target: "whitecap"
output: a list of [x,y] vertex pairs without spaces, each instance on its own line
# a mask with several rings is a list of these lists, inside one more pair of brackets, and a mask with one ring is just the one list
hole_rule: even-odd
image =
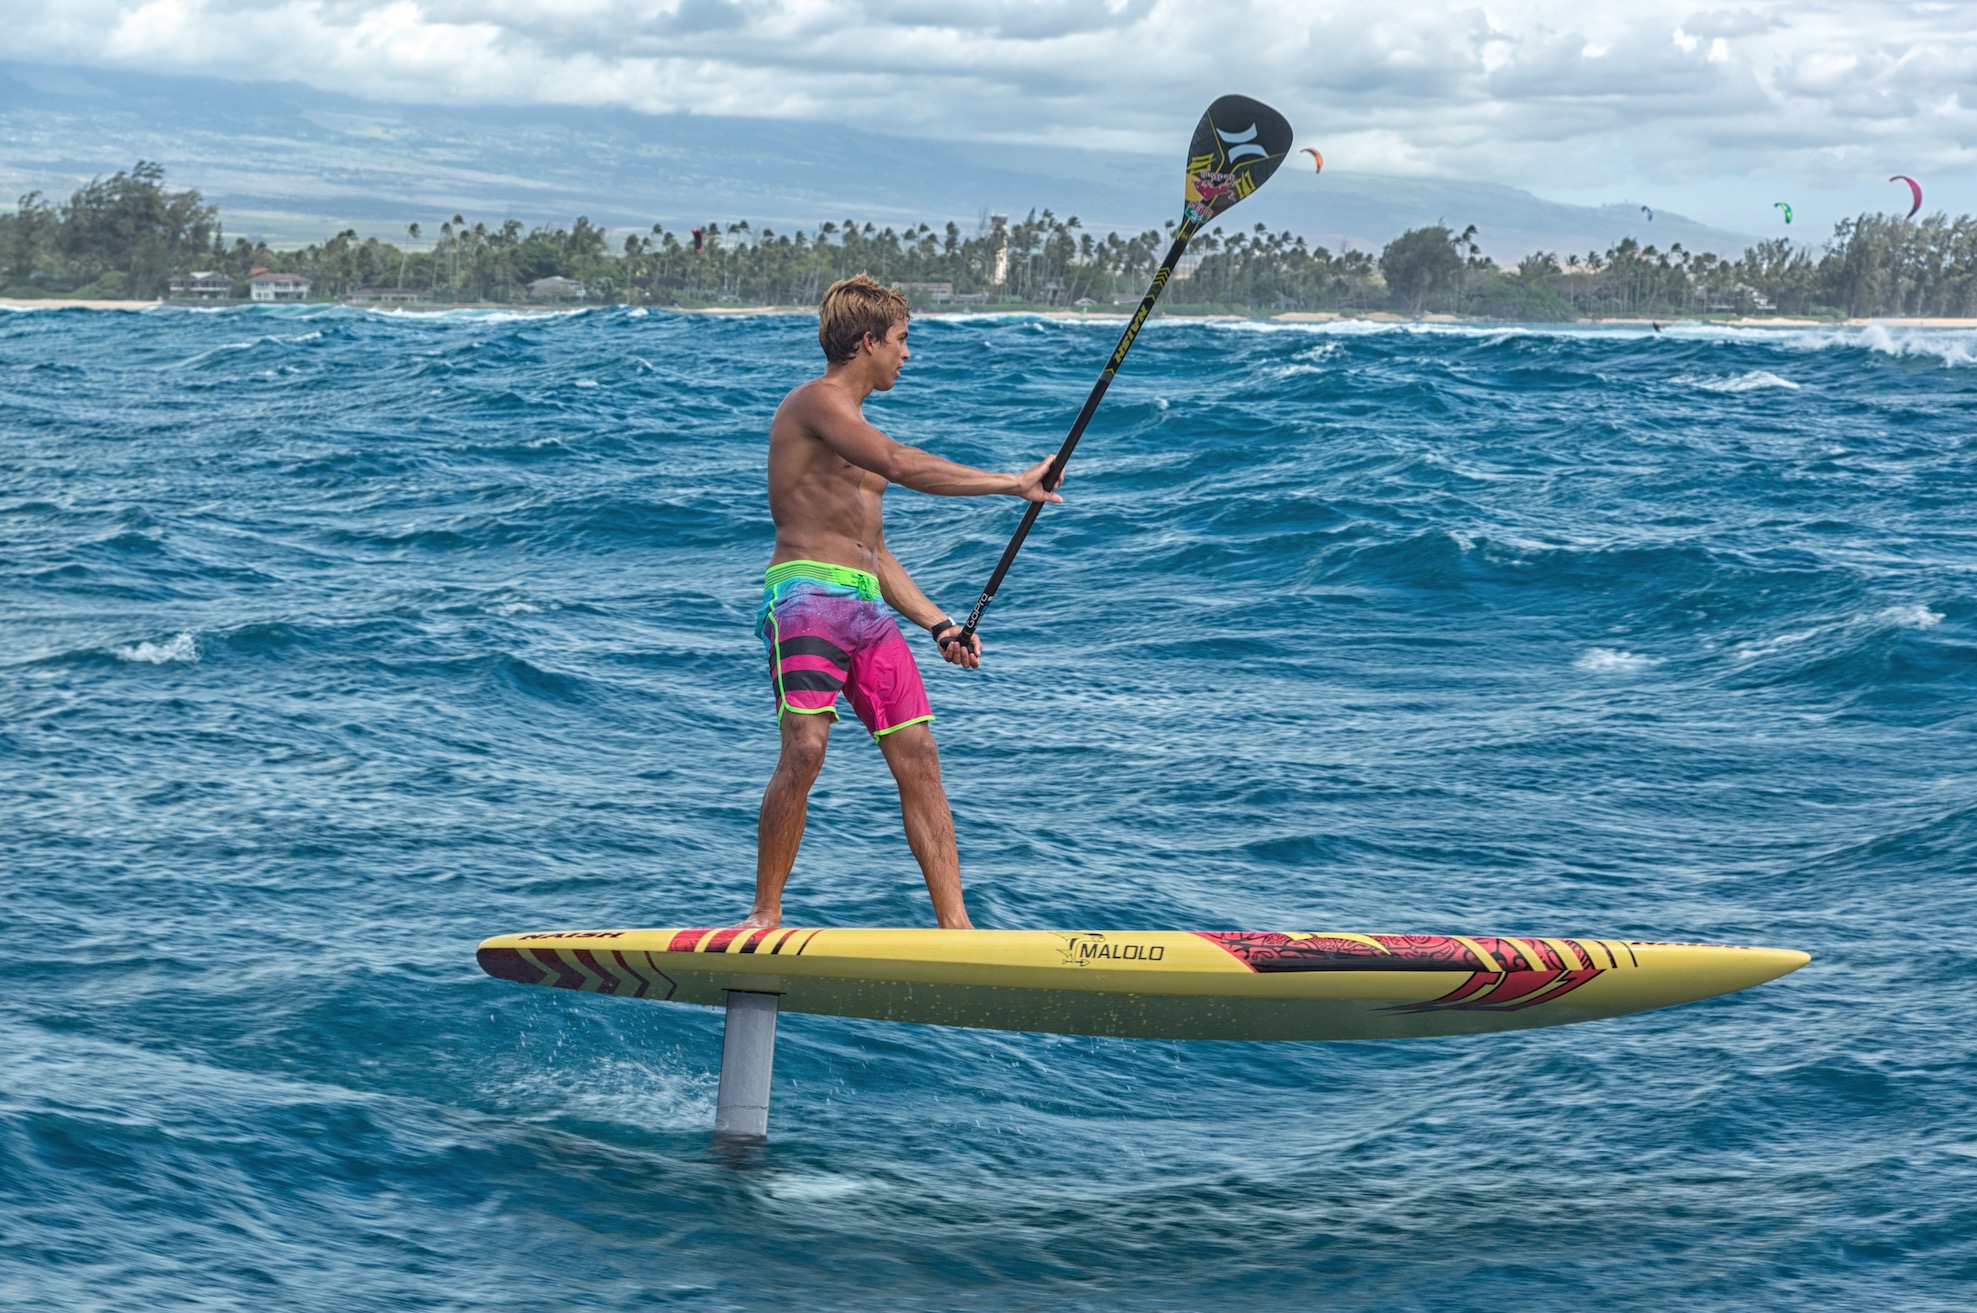
[[1679,376],[1674,382],[1695,387],[1702,390],[1721,393],[1738,393],[1777,388],[1799,390],[1801,385],[1764,370],[1753,370],[1739,375],[1718,377]]
[[790,1202],[827,1202],[842,1199],[867,1189],[868,1182],[855,1178],[836,1174],[807,1174],[779,1176],[767,1182],[765,1188],[769,1195],[778,1200]]
[[1647,669],[1658,663],[1657,659],[1639,655],[1618,649],[1594,647],[1581,654],[1573,663],[1576,669],[1593,673],[1633,673]]
[[185,368],[194,365],[223,352],[238,351],[250,349],[265,339],[256,339],[251,341],[223,343],[210,348],[180,362],[174,367]]
[[1901,327],[1873,322],[1861,330],[1859,343],[1875,353],[1900,357],[1925,356],[1941,360],[1947,367],[1977,363],[1977,336],[1967,331]]
[[585,378],[576,379],[574,385],[579,388],[586,389],[593,389],[601,386],[597,380]]
[[1749,642],[1738,645],[1734,650],[1734,655],[1740,660],[1755,660],[1814,639],[1824,632],[1830,626],[1818,626],[1811,629],[1777,635],[1769,639]]
[[1888,607],[1878,613],[1877,620],[1902,628],[1921,630],[1932,628],[1941,623],[1945,616],[1922,602],[1905,605]]
[[163,643],[154,643],[148,640],[114,650],[114,655],[125,661],[152,664],[164,664],[180,662],[196,662],[200,656],[195,636],[189,631],[182,631]]

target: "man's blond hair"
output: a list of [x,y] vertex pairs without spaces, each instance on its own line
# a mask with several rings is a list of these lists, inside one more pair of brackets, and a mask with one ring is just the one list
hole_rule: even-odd
[[910,309],[907,299],[898,290],[886,287],[867,275],[861,274],[834,283],[825,293],[819,308],[819,341],[828,361],[834,365],[848,362],[868,332],[881,341],[885,341],[894,323],[909,319]]

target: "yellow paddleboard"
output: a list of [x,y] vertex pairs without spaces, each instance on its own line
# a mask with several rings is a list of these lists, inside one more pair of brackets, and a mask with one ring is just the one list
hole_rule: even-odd
[[1247,932],[1086,932],[815,928],[760,930],[689,928],[542,932],[494,937],[479,945],[478,960],[488,975],[528,984],[691,1004],[721,1005],[729,990],[778,994],[781,1011],[1021,1031],[1211,1040],[1338,1040],[1406,1038],[1514,1030],[1614,1016],[1713,997],[1770,981],[1807,963],[1809,955],[1791,950],[1578,938]]

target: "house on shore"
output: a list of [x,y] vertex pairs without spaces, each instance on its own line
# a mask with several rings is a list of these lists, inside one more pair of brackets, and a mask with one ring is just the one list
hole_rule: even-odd
[[363,288],[353,292],[345,298],[345,303],[352,305],[400,305],[430,302],[433,298],[430,291],[407,288]]
[[952,281],[905,281],[893,283],[893,288],[907,295],[909,302],[923,299],[935,305],[947,304],[955,300]]
[[551,276],[532,281],[527,286],[529,299],[537,301],[581,301],[587,297],[586,285],[580,281],[560,276]]
[[173,299],[218,300],[227,299],[231,294],[232,281],[226,273],[215,271],[196,271],[189,274],[174,276],[168,282],[168,296]]
[[257,270],[250,277],[249,282],[251,299],[256,302],[304,302],[309,295],[310,285],[308,280],[298,275]]

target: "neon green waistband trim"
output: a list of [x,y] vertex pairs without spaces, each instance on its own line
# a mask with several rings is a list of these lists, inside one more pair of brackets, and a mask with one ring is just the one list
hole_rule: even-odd
[[869,572],[824,562],[808,560],[792,560],[769,567],[764,576],[764,587],[772,589],[785,582],[797,579],[807,579],[854,589],[866,600],[883,600],[877,577]]

